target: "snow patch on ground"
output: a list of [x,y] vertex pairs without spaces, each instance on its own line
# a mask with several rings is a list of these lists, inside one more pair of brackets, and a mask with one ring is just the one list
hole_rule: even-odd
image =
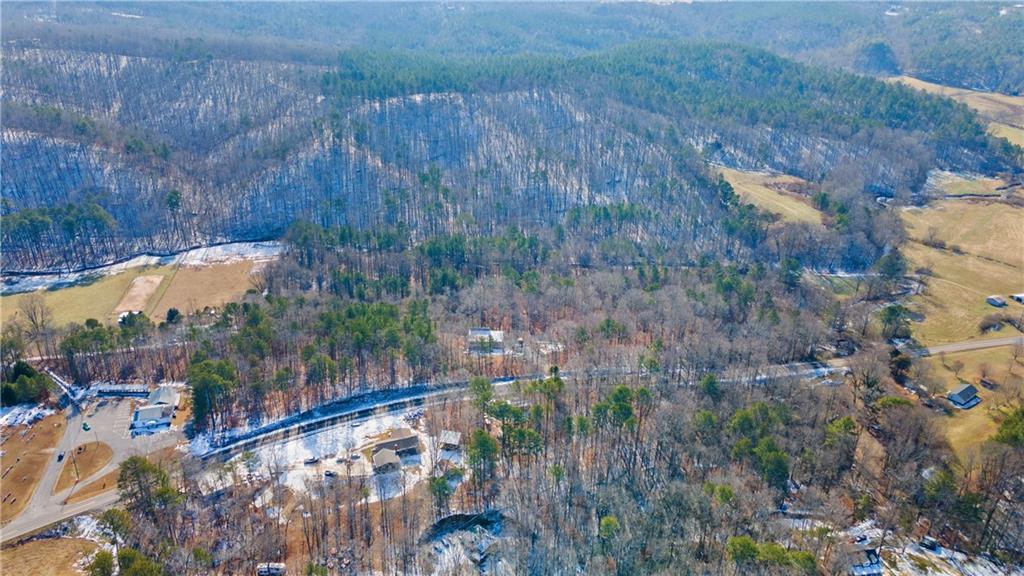
[[0,277],[0,294],[4,295],[73,285],[87,279],[113,275],[135,268],[150,266],[182,265],[199,267],[214,264],[222,264],[246,260],[259,263],[276,259],[284,252],[285,246],[282,242],[271,241],[267,242],[240,242],[197,248],[165,256],[151,255],[142,255],[120,262],[92,269],[74,272],[64,272],[23,276],[15,275]]
[[25,425],[30,425],[47,416],[55,413],[54,409],[44,408],[35,404],[25,403],[0,409],[0,427],[11,427]]

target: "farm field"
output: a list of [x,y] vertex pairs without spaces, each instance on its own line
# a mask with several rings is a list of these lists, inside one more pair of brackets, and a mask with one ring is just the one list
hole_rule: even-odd
[[[926,360],[931,367],[931,374],[943,383],[945,390],[950,391],[962,383],[974,384],[983,402],[967,411],[956,410],[946,421],[945,428],[950,445],[962,461],[973,447],[979,445],[996,431],[998,426],[993,416],[998,416],[1000,410],[1015,393],[1019,393],[1024,382],[1024,363],[1014,362],[1012,347],[1005,347],[947,354],[941,357],[931,357]],[[998,388],[991,390],[979,384],[983,368],[990,379],[998,384]],[[958,362],[964,365],[957,377],[953,367]]]
[[729,182],[744,201],[752,203],[762,209],[779,215],[783,220],[791,222],[805,222],[813,224],[822,224],[822,214],[812,206],[807,198],[788,190],[805,183],[802,179],[787,175],[774,175],[740,171],[721,167],[718,169],[725,179]]
[[3,504],[0,508],[0,522],[5,523],[19,515],[31,498],[47,466],[49,459],[56,457],[55,448],[65,432],[66,422],[63,414],[54,414],[43,419],[29,427],[20,426],[7,429],[4,434],[3,456],[0,460],[3,475],[0,492],[2,492]]
[[923,91],[948,97],[964,103],[977,111],[983,116],[991,121],[1012,126],[1024,126],[1024,97],[987,92],[974,91],[961,88],[956,88],[932,83],[908,76],[898,76],[890,79]]
[[105,466],[111,461],[113,453],[109,445],[102,442],[89,442],[75,448],[67,454],[62,470],[53,490],[54,495],[59,493],[82,480],[86,480]]
[[43,576],[77,576],[84,573],[76,569],[76,564],[82,561],[96,550],[97,546],[96,542],[81,538],[59,538],[55,539],[35,540],[0,550],[0,565],[4,574],[17,574]]
[[[944,200],[925,208],[906,209],[902,213],[910,239],[904,251],[912,270],[924,267],[931,270],[931,276],[926,277],[927,286],[923,293],[912,298],[910,308],[923,316],[923,321],[911,323],[915,339],[926,345],[1009,335],[1013,328],[1006,326],[999,332],[980,334],[978,324],[985,316],[1000,311],[1012,314],[1024,311],[1020,305],[1011,301],[1008,307],[998,310],[984,302],[987,296],[993,294],[1007,295],[1024,291],[1024,252],[1014,248],[1024,245],[1024,209],[986,200]],[[936,237],[947,243],[947,249],[930,248],[921,242],[929,233],[933,229]],[[953,252],[952,246],[958,246],[962,254]]]
[[936,84],[907,76],[899,76],[889,79],[930,93],[942,95],[961,102],[974,109],[983,117],[989,121],[988,130],[993,135],[1004,138],[1019,146],[1024,146],[1024,97],[987,92],[975,91]]
[[1004,192],[998,189],[1006,183],[1002,180],[995,178],[970,178],[960,175],[947,172],[939,172],[931,177],[930,184],[935,186],[942,194],[948,197],[957,196],[986,196],[997,197],[1002,196]]
[[[219,306],[242,297],[251,286],[250,276],[254,263],[249,260],[196,267],[182,266],[141,267],[98,279],[89,284],[39,291],[53,315],[53,321],[58,326],[93,318],[109,323],[116,322],[119,312],[131,310],[143,310],[155,323],[164,320],[168,309],[174,307],[183,313],[201,309],[206,306]],[[0,318],[5,324],[20,316],[19,305],[29,295],[24,293],[0,297]]]

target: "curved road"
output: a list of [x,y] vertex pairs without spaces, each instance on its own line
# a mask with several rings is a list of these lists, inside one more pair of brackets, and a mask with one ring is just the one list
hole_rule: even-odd
[[[213,449],[202,455],[203,459],[226,459],[237,453],[270,443],[280,442],[307,435],[344,423],[372,417],[383,413],[404,410],[464,396],[468,387],[468,382],[456,382],[442,385],[413,387],[388,393],[371,394],[309,412],[306,417],[285,421]],[[89,511],[103,509],[116,504],[117,491],[110,491],[72,505],[61,504],[77,486],[50,496],[61,467],[53,457],[26,510],[0,530],[0,541],[6,543],[55,523]],[[86,435],[82,442],[96,439],[106,442],[115,450],[114,460],[90,478],[98,478],[132,455],[145,454],[176,443],[180,438],[180,433],[174,432],[134,439],[126,438],[113,426],[100,425],[93,428],[94,432],[81,431],[82,414],[72,407],[65,434],[55,452],[66,451],[70,457],[72,447],[79,445],[79,435]],[[960,342],[919,349],[917,355],[926,356],[1007,346],[1024,345],[1024,335],[991,339]],[[822,375],[846,365],[845,359],[834,359],[826,364],[798,363],[775,367],[769,377],[800,377]],[[492,380],[492,385],[504,387],[518,380],[532,380],[544,375],[535,374],[516,378],[501,378]],[[598,376],[625,375],[631,373],[628,368],[600,370],[590,375]],[[563,372],[562,376],[571,377],[573,372]]]

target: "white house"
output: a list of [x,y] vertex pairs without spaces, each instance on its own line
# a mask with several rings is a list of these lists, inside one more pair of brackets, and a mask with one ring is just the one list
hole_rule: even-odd
[[162,404],[153,406],[144,406],[136,409],[133,415],[130,427],[132,431],[141,432],[153,432],[170,427],[174,412],[174,407],[170,405]]

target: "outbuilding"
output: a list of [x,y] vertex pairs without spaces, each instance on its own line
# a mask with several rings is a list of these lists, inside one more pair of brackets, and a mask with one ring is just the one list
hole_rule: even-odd
[[130,426],[131,430],[141,432],[153,432],[165,427],[170,427],[174,412],[173,406],[165,405],[159,405],[155,406],[146,406],[135,409]]
[[147,401],[149,405],[168,405],[178,409],[180,393],[172,386],[159,386],[148,395]]
[[996,295],[991,295],[986,298],[986,302],[990,305],[996,307],[1005,307],[1007,304],[1006,300],[1002,296]]
[[461,433],[449,430],[443,430],[440,436],[440,445],[443,450],[455,451],[460,448],[461,440]]

